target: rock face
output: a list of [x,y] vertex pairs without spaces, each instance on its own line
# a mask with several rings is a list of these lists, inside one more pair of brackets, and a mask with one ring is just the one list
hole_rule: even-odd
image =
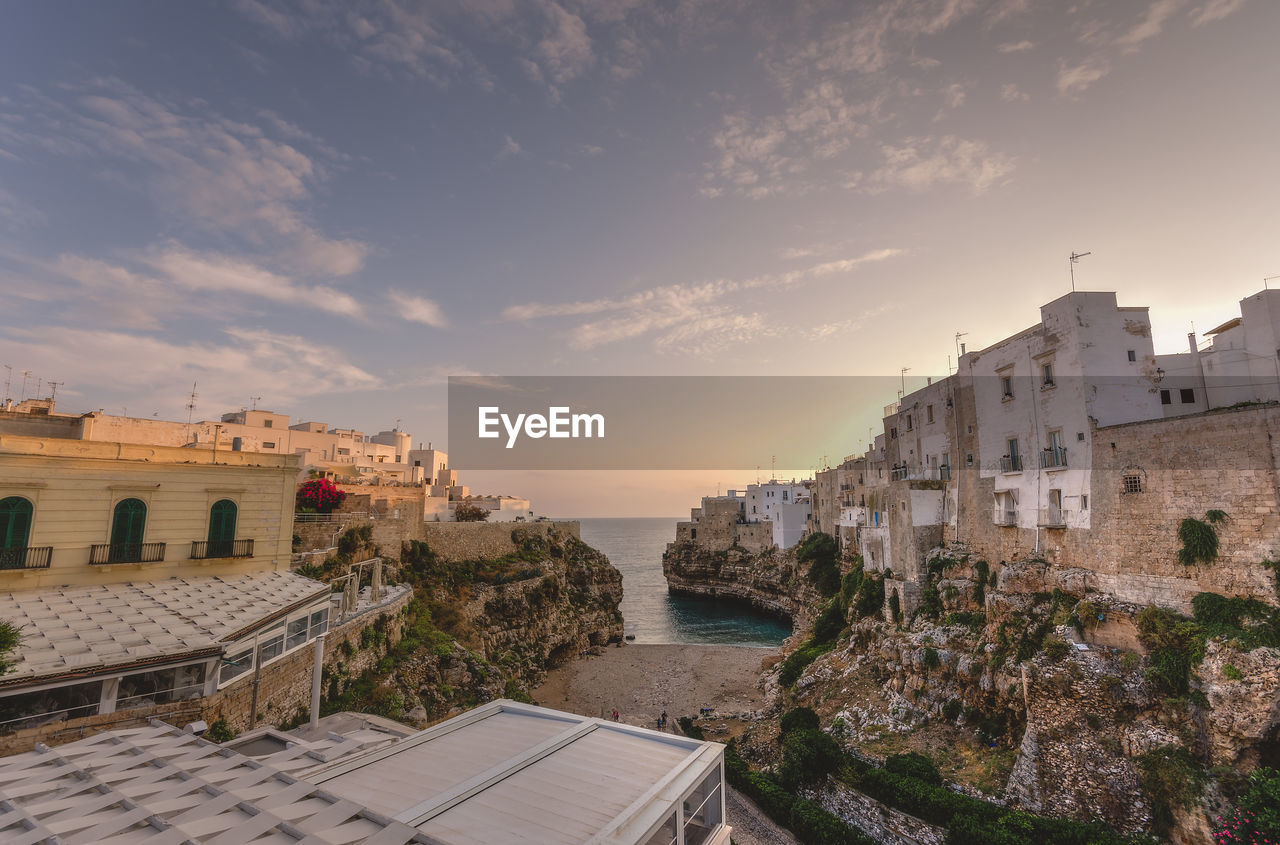
[[548,545],[548,557],[538,565],[543,575],[495,586],[474,585],[471,598],[463,610],[480,639],[484,654],[492,661],[515,671],[520,680],[531,687],[542,681],[547,669],[592,648],[623,642],[623,621],[619,606],[622,599],[622,577],[604,554],[573,537],[564,537]]
[[663,556],[663,571],[671,593],[741,601],[765,612],[790,620],[799,628],[807,621],[813,605],[820,597],[807,580],[799,576],[793,555],[773,549],[760,553],[753,553],[739,547],[716,551],[687,541],[669,544]]

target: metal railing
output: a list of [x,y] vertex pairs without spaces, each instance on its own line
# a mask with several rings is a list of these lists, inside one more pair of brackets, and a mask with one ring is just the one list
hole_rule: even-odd
[[222,558],[233,558],[252,557],[254,553],[254,539],[239,539],[236,540],[192,541],[190,558],[196,560]]
[[115,705],[117,710],[153,706],[195,699],[203,697],[204,683],[199,683],[142,693],[118,698]]
[[897,481],[908,479],[909,469],[905,466],[891,468],[890,481]]
[[1051,507],[1039,509],[1039,513],[1038,526],[1044,528],[1067,528],[1066,511],[1060,507]]
[[1056,468],[1063,468],[1067,467],[1067,449],[1064,447],[1052,447],[1044,449],[1040,453],[1040,464],[1041,468],[1049,469]]
[[377,513],[362,512],[334,512],[330,513],[294,513],[294,522],[329,523],[359,519],[376,519],[380,517]]
[[994,510],[993,515],[993,524],[1001,526],[1016,526],[1017,522],[1017,511],[997,506]]
[[0,570],[24,570],[49,568],[50,564],[52,547],[17,547],[0,549]]
[[152,543],[96,544],[90,547],[90,564],[97,565],[124,563],[147,563],[164,561],[166,543]]
[[1014,455],[1012,456],[1005,456],[1000,459],[1000,468],[1002,472],[1020,472],[1023,468],[1022,459],[1020,455]]

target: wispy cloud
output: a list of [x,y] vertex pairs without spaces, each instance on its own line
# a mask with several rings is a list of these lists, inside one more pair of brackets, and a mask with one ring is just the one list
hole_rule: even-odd
[[432,300],[425,297],[393,290],[388,293],[388,297],[392,303],[399,311],[401,317],[408,321],[442,329],[447,327],[448,323],[440,306]]
[[1247,0],[1209,0],[1192,12],[1191,22],[1193,26],[1201,26],[1225,18],[1244,6]]
[[900,249],[880,249],[852,258],[817,263],[801,269],[744,280],[723,280],[656,287],[625,296],[556,303],[529,303],[510,306],[502,312],[504,321],[525,321],[549,318],[590,317],[567,330],[568,343],[575,348],[586,349],[649,336],[656,351],[710,353],[772,330],[759,312],[741,310],[742,296],[751,291],[792,287],[813,280],[854,271],[863,265],[884,261],[902,254]]
[[1095,56],[1076,64],[1060,63],[1056,82],[1056,86],[1059,93],[1065,96],[1076,96],[1083,92],[1096,82],[1106,76],[1110,70],[1110,65],[1106,60]]
[[1144,41],[1159,35],[1170,17],[1187,5],[1188,0],[1153,0],[1142,19],[1115,40],[1115,44],[1123,48],[1135,48]]
[[882,184],[897,185],[916,190],[923,190],[938,184],[959,184],[967,187],[975,193],[981,193],[1005,181],[1014,170],[1015,160],[1010,156],[990,150],[984,142],[961,139],[954,136],[909,138],[900,146],[885,145],[882,150],[884,163],[872,175],[872,180]]
[[1014,42],[1006,42],[997,46],[997,51],[1004,54],[1023,52],[1033,50],[1036,46],[1034,42],[1027,40],[1022,40]]
[[512,157],[519,156],[522,152],[522,148],[520,144],[513,139],[510,135],[506,135],[504,142],[495,155],[495,161],[500,162]]

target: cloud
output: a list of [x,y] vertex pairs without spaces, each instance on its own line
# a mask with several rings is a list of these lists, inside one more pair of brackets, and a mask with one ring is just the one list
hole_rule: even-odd
[[1064,62],[1060,63],[1056,84],[1059,94],[1066,96],[1075,96],[1083,92],[1094,83],[1106,76],[1109,72],[1110,66],[1105,60],[1098,57],[1092,57],[1080,63],[1071,65]]
[[408,321],[442,329],[447,328],[448,324],[441,308],[435,301],[426,298],[393,290],[388,293],[388,298],[399,311],[402,318]]
[[1191,13],[1191,25],[1197,27],[1225,18],[1242,7],[1248,0],[1209,0]]
[[1028,40],[1023,40],[1015,42],[1006,42],[999,45],[996,48],[998,52],[1005,54],[1029,51],[1035,48],[1035,43]]
[[[24,114],[0,116],[0,133],[51,154],[108,162],[120,171],[123,182],[141,189],[165,215],[178,217],[188,226],[222,236],[236,236],[247,246],[268,250],[277,258],[289,261],[294,269],[333,276],[346,276],[361,269],[369,247],[356,239],[330,237],[321,232],[306,212],[313,188],[327,178],[328,168],[339,156],[331,147],[271,112],[258,112],[259,125],[226,118],[204,107],[188,108],[147,95],[117,79],[98,79],[84,86],[63,86],[69,96],[63,101],[29,91]],[[310,155],[299,146],[311,147]]]
[[51,326],[4,329],[0,337],[0,353],[5,360],[38,361],[42,372],[53,374],[67,385],[58,392],[72,404],[79,401],[81,407],[128,406],[135,413],[147,414],[154,409],[171,418],[179,418],[193,381],[197,381],[202,408],[239,407],[248,395],[263,395],[271,404],[288,405],[306,397],[349,391],[377,389],[383,385],[379,378],[350,362],[332,346],[295,336],[258,329],[228,328],[220,341],[171,342],[144,334]]
[[1186,5],[1187,0],[1155,0],[1148,6],[1145,16],[1129,30],[1115,40],[1116,45],[1126,48],[1135,48],[1144,41],[1160,34],[1163,30],[1165,22],[1174,14]]
[[626,296],[559,303],[531,303],[509,306],[501,315],[506,321],[526,321],[549,318],[588,317],[567,330],[566,335],[571,347],[584,350],[649,336],[656,351],[709,354],[775,330],[758,313],[739,310],[745,297],[756,291],[784,289],[838,274],[849,273],[866,264],[884,261],[902,254],[900,249],[880,249],[852,258],[830,261],[783,273],[742,280],[716,280],[702,283],[669,285],[640,291]]
[[597,145],[586,144],[579,147],[579,152],[584,155],[589,156],[598,156],[604,154],[604,148]]
[[1006,102],[1012,102],[1025,101],[1029,99],[1030,95],[1020,89],[1016,83],[1005,83],[1001,89],[1001,99]]
[[1015,160],[1007,155],[990,151],[984,142],[962,139],[950,135],[937,138],[909,138],[900,146],[882,146],[883,165],[872,174],[872,180],[884,184],[898,185],[915,190],[922,190],[938,184],[958,184],[966,186],[977,195],[992,187],[1004,183],[1015,168]]
[[495,161],[500,162],[508,158],[518,156],[522,153],[522,147],[510,135],[506,135],[504,143],[495,156]]

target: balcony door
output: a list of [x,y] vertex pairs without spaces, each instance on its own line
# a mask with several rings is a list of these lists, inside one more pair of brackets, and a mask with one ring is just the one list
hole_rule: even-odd
[[7,550],[24,548],[27,546],[33,511],[31,502],[24,498],[16,496],[0,499],[0,549]]
[[133,561],[140,559],[146,516],[146,504],[139,499],[131,498],[123,500],[116,505],[114,512],[110,542],[111,547],[109,555],[111,562]]
[[224,499],[216,502],[211,509],[208,536],[208,544],[207,557],[228,557],[232,555],[236,529],[237,507],[233,501]]

